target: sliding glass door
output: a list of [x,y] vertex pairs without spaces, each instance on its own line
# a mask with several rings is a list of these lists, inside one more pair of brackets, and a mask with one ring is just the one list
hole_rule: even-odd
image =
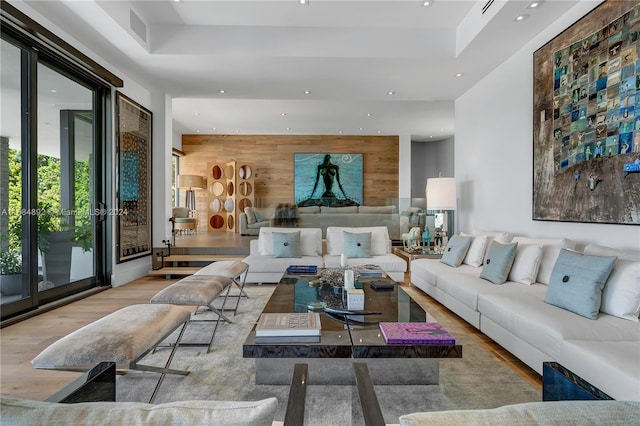
[[[3,34],[1,80],[2,113],[0,123],[0,273],[2,319],[30,310],[74,293],[104,284],[106,265],[104,253],[104,217],[95,214],[106,198],[104,163],[106,150],[105,112],[109,91],[56,58],[43,54]],[[10,275],[16,279],[5,282],[5,277]]]

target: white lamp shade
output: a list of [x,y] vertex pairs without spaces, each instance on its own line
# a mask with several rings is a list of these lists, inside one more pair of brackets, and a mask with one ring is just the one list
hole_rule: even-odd
[[426,190],[427,204],[427,210],[456,210],[457,204],[456,183],[455,178],[449,177],[441,177],[439,178],[432,178],[427,180]]
[[178,187],[184,189],[200,189],[204,188],[204,177],[197,175],[178,175]]

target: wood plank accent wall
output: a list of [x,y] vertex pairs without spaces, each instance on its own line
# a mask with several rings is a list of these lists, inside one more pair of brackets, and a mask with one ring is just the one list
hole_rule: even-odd
[[[207,176],[206,162],[224,162],[236,160],[239,164],[244,162],[253,164],[255,175],[255,194],[256,206],[261,207],[293,202],[293,167],[294,153],[308,152],[317,153],[363,153],[363,204],[368,205],[378,205],[397,204],[399,180],[399,138],[395,136],[290,135],[182,135],[182,150],[185,155],[180,158],[180,173]],[[200,220],[200,229],[207,229],[202,219],[207,218],[207,195],[205,191],[196,191],[196,202]]]

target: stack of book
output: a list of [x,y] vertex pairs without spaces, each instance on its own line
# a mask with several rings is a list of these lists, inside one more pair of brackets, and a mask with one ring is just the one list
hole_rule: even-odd
[[443,328],[439,323],[419,322],[380,322],[379,326],[387,344],[424,344],[445,345],[456,344],[456,339]]
[[369,264],[364,265],[358,265],[354,267],[360,274],[361,279],[375,277],[383,277],[383,271],[379,265]]
[[256,338],[256,343],[316,343],[320,342],[321,328],[321,322],[319,313],[308,312],[310,313],[262,313],[255,328]]

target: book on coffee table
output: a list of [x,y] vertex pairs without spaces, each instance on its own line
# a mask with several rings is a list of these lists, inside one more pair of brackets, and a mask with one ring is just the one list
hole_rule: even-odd
[[387,344],[456,344],[456,339],[443,328],[439,323],[427,322],[380,322],[379,326]]
[[292,275],[313,275],[317,274],[317,265],[291,265],[287,268],[286,273]]
[[284,336],[262,337],[255,337],[255,343],[260,344],[268,344],[291,343],[320,343],[321,339],[321,336]]
[[310,313],[262,313],[256,326],[256,338],[263,337],[300,336],[320,336],[321,328],[320,316],[319,313],[308,312]]

